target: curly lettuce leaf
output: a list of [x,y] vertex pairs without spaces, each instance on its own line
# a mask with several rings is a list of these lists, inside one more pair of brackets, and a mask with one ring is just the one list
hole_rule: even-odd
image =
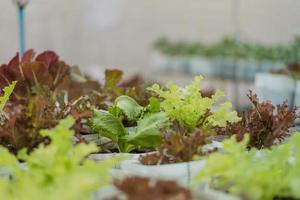
[[270,149],[265,149],[261,150],[253,149],[246,151],[247,146],[249,139],[249,135],[245,135],[244,140],[240,143],[233,137],[229,140],[224,140],[224,152],[219,152],[211,154],[208,158],[205,158],[206,162],[205,168],[200,171],[194,182],[196,184],[203,181],[209,183],[212,187],[226,191],[236,195],[242,196],[248,199],[259,200],[272,200],[276,197],[288,197],[297,199],[300,198],[300,194],[299,190],[300,184],[300,133],[294,133],[294,135],[287,141],[283,144],[274,146]]
[[235,111],[230,111],[231,107],[232,109],[232,105],[230,102],[226,102],[226,103],[221,104],[218,110],[213,113],[213,115],[212,115],[207,118],[207,122],[213,126],[225,127],[229,121],[231,123],[237,122],[241,120],[242,119],[237,116],[237,112]]
[[160,103],[158,99],[154,97],[150,97],[152,98],[149,98],[149,104],[146,108],[146,111],[149,111],[151,113],[159,112],[161,108],[160,105]]
[[9,177],[0,175],[0,199],[8,199],[13,200],[24,199],[37,200],[41,199],[50,200],[63,199],[67,200],[80,199],[89,199],[96,191],[110,183],[109,170],[119,162],[120,158],[113,159],[98,163],[91,160],[87,160],[86,156],[97,149],[95,144],[86,144],[72,145],[72,139],[74,132],[69,129],[74,123],[74,118],[68,117],[60,122],[54,129],[48,130],[43,130],[41,134],[50,138],[51,143],[46,146],[42,144],[30,154],[27,154],[26,149],[20,152],[18,158],[24,160],[26,164],[22,168],[15,157],[2,147],[0,147],[0,169],[9,169]]
[[12,83],[7,86],[3,88],[3,94],[4,92],[3,96],[0,97],[0,110],[3,110],[4,108],[4,107],[9,99],[9,98],[11,95],[16,85],[17,81],[13,81]]
[[119,108],[126,116],[128,119],[129,120],[134,121],[132,120],[137,120],[140,116],[143,109],[143,107],[138,104],[134,99],[128,96],[122,95],[124,96],[119,96],[115,101],[115,106]]
[[[200,84],[203,78],[202,76],[196,76],[191,84],[183,88],[180,87],[171,82],[167,83],[166,89],[162,89],[158,84],[154,84],[152,87],[148,88],[151,91],[155,92],[158,96],[162,98],[161,105],[162,109],[167,113],[171,120],[178,120],[182,126],[187,126],[191,130],[198,126],[202,126],[214,124],[223,127],[225,126],[227,122],[234,122],[240,119],[237,116],[236,112],[232,112],[226,113],[227,109],[231,105],[227,103],[222,106],[218,112],[213,112],[213,107],[216,107],[218,102],[220,98],[224,96],[224,93],[220,91],[216,91],[216,92],[211,98],[207,97],[202,97],[200,92],[202,88]],[[207,122],[208,112],[211,117]]]

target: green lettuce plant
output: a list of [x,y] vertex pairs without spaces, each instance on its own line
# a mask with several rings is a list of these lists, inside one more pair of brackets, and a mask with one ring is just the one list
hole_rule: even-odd
[[[7,149],[0,147],[0,199],[19,200],[19,199],[30,200],[41,200],[39,199],[52,200],[60,199],[69,200],[73,200],[90,199],[95,191],[109,183],[109,170],[117,163],[120,158],[109,160],[99,163],[86,159],[87,155],[97,150],[95,144],[80,144],[73,146],[72,139],[74,132],[69,129],[75,122],[73,118],[69,117],[61,121],[54,129],[41,131],[41,135],[49,137],[51,144],[47,145],[42,144],[29,155],[25,149],[20,151],[17,157],[11,154]],[[18,161],[23,159],[24,163]]]
[[188,127],[192,131],[196,127],[225,127],[228,122],[236,122],[240,120],[235,111],[229,111],[232,106],[230,102],[221,103],[217,110],[216,108],[220,98],[224,96],[224,93],[218,90],[211,98],[207,97],[203,97],[200,92],[202,88],[200,84],[203,78],[202,76],[196,76],[191,84],[183,88],[182,88],[171,82],[167,83],[166,89],[160,88],[159,84],[154,84],[149,90],[155,92],[161,99],[161,105],[162,109],[166,112],[171,120],[175,120],[179,121],[180,125]]
[[254,200],[271,200],[277,198],[292,198],[296,199],[300,198],[300,170],[300,133],[295,133],[285,144],[274,146],[270,149],[265,149],[261,150],[253,149],[249,151],[245,151],[249,138],[248,134],[241,143],[238,143],[234,137],[223,142],[224,148],[224,152],[218,152],[214,153],[207,158],[205,168],[201,170],[199,174],[194,181],[195,184],[201,181],[207,182],[214,188],[230,192],[230,193]]
[[[162,138],[161,129],[167,127],[168,123],[168,119],[166,113],[160,111],[160,106],[157,100],[153,98],[150,99],[150,104],[145,107],[140,106],[135,100],[128,96],[119,96],[115,101],[114,105],[107,110],[109,111],[95,109],[93,114],[92,121],[93,130],[98,133],[102,136],[110,139],[117,147],[119,152],[131,152],[135,150],[153,149],[160,145]],[[133,126],[125,129],[126,124]]]

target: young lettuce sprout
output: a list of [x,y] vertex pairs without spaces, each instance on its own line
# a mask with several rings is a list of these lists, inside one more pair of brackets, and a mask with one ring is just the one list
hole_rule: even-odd
[[[120,152],[131,152],[135,150],[153,149],[157,147],[161,144],[162,138],[161,129],[168,127],[168,118],[165,112],[160,111],[159,103],[154,99],[150,99],[150,104],[145,107],[140,106],[135,100],[128,96],[119,96],[115,101],[114,105],[107,110],[109,111],[94,109],[94,113],[92,118],[93,130],[102,136],[110,139],[117,147]],[[128,121],[130,124],[134,124],[134,127],[126,128],[124,121]]]

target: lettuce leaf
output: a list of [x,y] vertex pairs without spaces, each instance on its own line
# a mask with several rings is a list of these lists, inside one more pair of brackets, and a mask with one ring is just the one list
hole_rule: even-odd
[[[111,139],[113,143],[117,145],[120,152],[130,152],[136,149],[142,149],[149,148],[153,149],[161,144],[162,138],[161,129],[168,126],[168,118],[165,112],[159,112],[160,108],[158,101],[155,99],[151,99],[150,104],[145,107],[140,106],[135,100],[130,97],[126,96],[120,96],[115,100],[115,104],[108,109],[110,111],[99,110],[95,109],[93,114],[92,121],[94,131],[103,136]],[[122,114],[124,114],[126,118],[133,121],[137,125],[133,129],[133,131],[127,130],[124,127],[123,122],[123,118]]]
[[237,117],[237,113],[235,111],[231,112],[226,110],[231,109],[231,105],[229,102],[222,105],[218,112],[214,112],[213,109],[218,106],[218,102],[220,98],[224,96],[224,93],[220,91],[216,91],[216,92],[211,98],[207,97],[203,97],[200,92],[202,88],[200,84],[203,78],[202,76],[196,76],[191,84],[183,88],[180,87],[171,82],[167,83],[166,89],[162,89],[158,84],[154,84],[151,88],[147,88],[157,94],[161,99],[161,105],[162,109],[166,112],[171,120],[177,120],[181,126],[187,126],[192,132],[195,127],[204,126],[219,126],[224,127],[229,122],[235,122],[241,119]]
[[149,148],[154,148],[160,145],[162,141],[162,135],[160,131],[160,130],[168,125],[168,118],[165,112],[160,112],[158,113],[151,113],[146,115],[140,120],[139,121],[134,133],[129,134],[126,138],[127,142],[134,145]]
[[11,95],[16,85],[17,81],[13,81],[12,83],[5,87],[4,86],[3,93],[4,93],[3,96],[0,97],[0,110],[3,110],[4,108],[4,107],[9,99],[9,98]]
[[124,96],[119,96],[115,101],[115,106],[117,107],[124,112],[124,113],[129,120],[137,120],[139,117],[143,109],[143,107],[138,104],[134,99],[128,96],[122,95]]
[[232,108],[232,104],[229,102],[224,102],[226,103],[221,104],[219,109],[212,114],[214,115],[210,115],[207,119],[207,122],[213,126],[224,127],[227,125],[227,122],[236,122],[240,120],[240,118],[238,117],[236,112],[232,112],[228,111]]
[[116,117],[107,111],[94,109],[92,120],[93,128],[96,131],[101,135],[105,137],[110,138],[114,143],[118,143],[120,137],[126,135],[126,131],[121,121]]

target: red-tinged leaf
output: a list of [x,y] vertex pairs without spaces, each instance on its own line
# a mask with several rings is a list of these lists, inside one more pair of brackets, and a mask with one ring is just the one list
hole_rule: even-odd
[[19,53],[18,53],[9,61],[8,66],[11,68],[18,68],[19,64],[20,64],[19,59]]
[[90,118],[92,115],[92,111],[90,110],[86,110],[80,111],[82,112],[75,110],[77,109],[71,109],[70,113],[75,119],[76,120],[84,118]]
[[40,62],[32,62],[30,63],[25,63],[22,65],[22,69],[24,74],[25,79],[29,81],[30,83],[35,84],[42,84],[46,85],[50,87],[51,86],[53,81],[51,76],[49,76],[47,68],[45,64]]
[[65,76],[70,76],[70,66],[66,64],[63,62],[55,62],[57,63],[52,63],[48,69],[49,73],[52,77],[53,81],[53,86],[55,87],[61,83],[62,82],[63,82]]
[[9,84],[14,79],[14,75],[9,69],[8,65],[1,65],[0,68],[0,87],[3,88],[4,86]]
[[19,134],[23,132],[22,131],[26,130],[26,116],[22,114],[26,108],[24,106],[20,105],[15,105],[9,104],[5,107],[4,111],[9,115],[8,119],[2,119],[0,120],[4,121],[4,125],[0,126],[0,144],[8,148],[11,152],[16,153],[20,149],[26,146],[26,147],[30,146],[25,143],[30,136],[26,134]]
[[21,70],[21,66],[19,61],[20,57],[19,59],[19,54],[17,53],[16,55],[8,64],[9,71],[13,74],[13,78],[16,80],[19,80],[23,78],[23,75]]
[[220,131],[225,135],[228,134],[236,134],[237,141],[242,141],[246,133],[250,135],[250,140],[248,144],[248,148],[255,148],[260,149],[265,148],[269,148],[273,145],[281,142],[290,135],[289,129],[294,126],[295,121],[298,117],[298,109],[299,108],[295,107],[290,110],[285,102],[275,107],[271,101],[266,101],[260,102],[255,93],[254,95],[251,91],[247,96],[252,104],[252,108],[246,111],[243,116],[241,121],[237,123],[230,124],[224,129]]
[[31,62],[33,59],[35,55],[35,53],[33,49],[30,49],[26,51],[23,55],[22,59],[22,63],[27,62]]
[[155,200],[153,199],[162,200],[172,200],[170,199],[179,200],[189,200],[193,199],[191,192],[187,189],[177,184],[176,181],[164,180],[158,180],[154,181],[149,178],[133,176],[134,177],[128,177],[123,180],[119,182],[115,182],[114,185],[123,193],[122,197],[117,196],[110,199],[113,200],[120,200],[125,194],[126,199],[135,200],[141,200],[139,199],[148,200]]
[[55,65],[59,61],[59,57],[58,56],[55,52],[51,51],[46,51],[41,54],[40,54],[36,57],[36,61],[38,61],[44,63],[48,69],[51,66]]
[[[86,134],[91,133],[91,129],[84,125],[82,122],[83,119],[89,120],[90,119],[92,115],[92,111],[87,109],[80,111],[79,111],[74,107],[72,107],[70,113],[74,118],[75,118],[76,122],[73,127],[74,131],[75,129],[75,134],[77,134],[79,136],[82,134]],[[78,137],[79,140],[81,137]]]
[[186,131],[183,129],[179,129],[178,132],[170,132],[166,133],[163,142],[159,148],[158,152],[150,153],[140,156],[139,160],[142,164],[147,165],[167,164],[172,163],[178,163],[190,161],[192,160],[193,156],[201,154],[201,147],[207,143],[208,141],[206,134],[200,134],[200,130],[196,130],[193,134],[186,134]]

